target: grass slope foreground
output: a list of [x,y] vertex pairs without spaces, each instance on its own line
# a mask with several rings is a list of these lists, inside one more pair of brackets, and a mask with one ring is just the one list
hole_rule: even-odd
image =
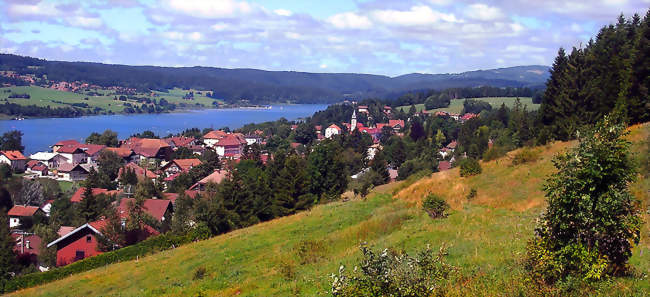
[[[535,220],[546,205],[541,183],[555,171],[551,158],[576,143],[557,143],[536,149],[539,153],[537,160],[517,165],[511,164],[516,151],[501,159],[483,163],[483,174],[460,179],[457,168],[432,175],[410,185],[390,184],[376,188],[367,200],[354,200],[317,206],[312,210],[261,224],[129,262],[118,263],[75,275],[62,280],[13,293],[13,296],[330,296],[332,276],[344,264],[350,271],[360,260],[359,243],[366,242],[376,250],[391,247],[411,253],[429,244],[435,249],[445,243],[449,246],[447,261],[460,271],[444,288],[447,296],[521,296],[542,295],[526,279],[528,275],[523,267],[526,242],[532,238]],[[562,291],[575,296],[646,296],[650,290],[650,281],[646,276],[650,271],[650,230],[647,223],[642,229],[641,242],[634,250],[630,262],[638,272],[639,277],[615,278],[599,283],[594,287]],[[430,194],[444,197],[451,207],[448,218],[432,220],[421,208],[422,199]],[[640,160],[647,153],[650,124],[632,127],[629,139],[634,143],[632,150]],[[643,204],[645,222],[650,219],[647,208],[650,203],[650,182],[646,173],[632,185],[632,192]]]

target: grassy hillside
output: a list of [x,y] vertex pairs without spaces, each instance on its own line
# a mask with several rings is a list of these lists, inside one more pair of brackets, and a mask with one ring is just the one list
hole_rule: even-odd
[[[96,90],[102,96],[94,96],[83,93],[66,92],[37,86],[16,86],[12,87],[0,88],[0,104],[7,100],[8,102],[23,105],[29,105],[59,107],[64,107],[69,106],[74,103],[87,103],[91,108],[98,107],[106,111],[111,111],[114,113],[121,113],[124,108],[124,103],[127,102],[135,106],[143,105],[134,100],[121,101],[113,100],[116,95],[108,90]],[[185,100],[181,98],[189,91],[176,88],[165,92],[155,92],[159,95],[155,97],[148,93],[143,93],[135,95],[138,97],[146,97],[153,100],[154,99],[158,101],[163,98],[170,103],[178,104],[182,103],[199,107],[206,108],[214,107],[211,103],[216,100],[196,93],[193,100]],[[31,99],[12,98],[8,98],[12,93],[21,94],[29,94]]]
[[[508,157],[483,164],[483,174],[468,178],[458,178],[458,169],[434,174],[403,189],[395,184],[378,187],[367,200],[354,200],[318,206],[311,211],[275,220],[133,261],[111,265],[38,287],[16,292],[14,296],[289,296],[326,296],[331,282],[329,275],[336,272],[342,263],[351,269],[360,256],[357,245],[364,241],[377,248],[392,247],[412,251],[430,244],[436,248],[444,242],[450,244],[449,261],[460,268],[460,275],[454,278],[448,288],[451,296],[499,296],[530,295],[535,293],[525,280],[525,275],[521,264],[526,242],[531,237],[535,220],[545,205],[541,184],[546,176],[555,172],[549,160],[553,155],[569,147],[573,143],[556,143],[539,149],[541,158],[534,163],[512,166]],[[614,295],[644,296],[650,289],[648,278],[619,278],[600,284],[596,289],[575,293],[581,295],[607,296]],[[422,197],[431,192],[445,196],[453,208],[450,217],[433,221],[418,207]],[[650,273],[650,228],[645,224],[641,243],[635,250],[631,262],[640,273]],[[633,191],[644,203],[646,223],[650,218],[648,212],[650,183],[646,177],[633,185]],[[650,124],[634,128],[631,137],[638,153],[650,133]],[[469,202],[465,197],[471,188],[477,189],[478,196]],[[198,267],[205,268],[205,277],[194,277]],[[399,191],[392,197],[393,190]]]
[[[504,102],[506,106],[511,108],[514,104],[516,97],[483,97],[481,98],[469,98],[471,99],[483,101],[490,103],[493,108],[499,108]],[[443,108],[433,109],[433,111],[443,111],[451,113],[460,113],[463,108],[463,103],[465,99],[452,99],[449,107]],[[532,97],[520,97],[520,102],[526,106],[528,110],[537,110],[541,104],[532,104]],[[424,104],[415,105],[417,111],[419,112],[425,109]],[[406,112],[409,110],[410,106],[400,106],[398,108]]]

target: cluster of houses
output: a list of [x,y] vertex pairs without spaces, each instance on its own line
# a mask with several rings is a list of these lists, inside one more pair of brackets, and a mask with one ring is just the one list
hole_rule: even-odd
[[[64,140],[51,145],[51,151],[32,154],[28,158],[18,151],[0,151],[0,163],[7,163],[15,170],[24,170],[32,176],[49,178],[65,181],[78,181],[86,179],[91,168],[96,168],[101,151],[111,151],[123,159],[125,165],[119,170],[118,178],[127,170],[134,172],[138,179],[162,180],[166,183],[171,182],[184,172],[188,172],[193,168],[202,164],[198,157],[208,150],[212,150],[218,154],[222,160],[240,160],[247,145],[264,144],[264,132],[257,130],[247,135],[215,130],[207,133],[200,139],[180,136],[161,139],[132,137],[121,141],[117,147],[81,143],[75,140]],[[61,266],[101,253],[98,248],[98,238],[107,222],[103,220],[88,222],[80,227],[62,226],[58,233],[60,238],[46,244],[50,247],[57,247],[57,265]],[[36,259],[41,245],[41,239],[36,235],[21,231],[28,221],[33,221],[38,216],[49,216],[53,201],[49,201],[39,206],[17,205],[8,211],[10,219],[9,226],[16,241],[15,250],[21,254]],[[351,133],[356,130],[371,135],[375,142],[368,150],[368,158],[372,159],[375,153],[380,147],[379,140],[384,127],[389,127],[393,133],[399,134],[405,126],[405,121],[392,119],[385,123],[378,123],[369,128],[357,121],[357,113],[368,113],[368,106],[357,106],[349,123],[333,124],[324,129],[320,126],[315,127],[318,139],[327,139],[347,131]],[[162,225],[170,220],[175,202],[179,195],[175,193],[166,193],[161,197],[153,197],[145,201],[144,210],[157,220]],[[133,199],[128,191],[91,188],[92,195],[106,195],[116,197],[114,204],[124,224],[128,216],[129,204]],[[218,184],[228,176],[228,170],[216,170],[193,185],[184,192],[190,197],[196,197],[210,183]],[[157,234],[163,231],[150,226],[144,226],[142,233],[133,235],[139,240]],[[180,159],[172,159],[174,151],[183,148],[190,150],[196,157]],[[453,154],[457,141],[453,141],[439,151],[440,156],[444,159]],[[85,189],[81,186],[70,198],[71,204],[83,201]],[[444,171],[451,167],[453,160],[439,162],[439,170]],[[391,180],[397,178],[397,170],[390,169]],[[387,105],[383,112],[390,116],[391,110]],[[262,155],[263,161],[268,160],[269,155]],[[157,165],[154,170],[149,169],[152,163]]]
[[[32,74],[18,74],[17,72],[13,71],[0,71],[0,76],[5,77],[21,80],[31,84],[34,84],[36,80],[35,76]],[[2,87],[9,87],[13,85],[7,83],[3,83]]]

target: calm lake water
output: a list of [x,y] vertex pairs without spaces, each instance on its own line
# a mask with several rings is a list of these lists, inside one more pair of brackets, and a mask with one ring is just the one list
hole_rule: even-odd
[[155,114],[121,115],[89,116],[77,118],[61,118],[31,119],[20,121],[6,120],[0,121],[0,133],[12,130],[19,130],[23,132],[23,143],[26,155],[39,151],[46,151],[50,150],[49,146],[61,140],[74,139],[83,142],[87,136],[93,132],[102,132],[107,129],[117,132],[120,139],[126,138],[133,134],[150,130],[161,136],[165,136],[170,133],[177,133],[192,127],[217,129],[227,126],[234,130],[248,123],[257,123],[276,120],[283,117],[289,120],[293,120],[303,117],[310,116],[317,111],[326,109],[327,105],[319,104],[305,104],[303,105],[275,105],[270,109],[217,109],[197,110],[177,113]]

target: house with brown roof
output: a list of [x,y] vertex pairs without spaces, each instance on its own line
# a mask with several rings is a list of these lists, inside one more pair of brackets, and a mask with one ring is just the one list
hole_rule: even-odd
[[220,157],[232,157],[241,155],[245,146],[247,142],[244,136],[240,133],[228,133],[223,135],[217,139],[211,138],[205,138],[206,144],[213,148]]
[[219,130],[214,130],[209,132],[203,136],[203,141],[206,146],[206,147],[213,148],[216,143],[223,137],[229,133]]
[[188,147],[194,145],[196,145],[196,139],[192,137],[179,136],[177,137],[173,137],[165,138],[164,140],[175,150],[180,147]]
[[392,128],[396,134],[398,132],[405,127],[405,125],[404,120],[389,120],[389,121],[388,125]]
[[[100,188],[92,188],[92,196],[96,196],[101,194],[109,196],[116,196],[122,193],[122,191],[118,190],[111,190]],[[79,187],[71,197],[69,202],[76,203],[80,202],[83,200],[86,189],[85,187]]]
[[0,151],[0,162],[8,165],[14,170],[25,170],[27,159],[20,151],[14,150],[7,150],[5,151]]
[[[170,222],[173,210],[173,207],[171,201],[166,199],[145,199],[143,205],[143,210],[148,214],[155,219],[160,223],[166,223]],[[122,198],[119,202],[117,209],[120,218],[125,219],[129,218],[129,210],[135,201],[135,198]]]
[[126,147],[116,147],[118,148],[110,147],[105,147],[104,150],[113,152],[123,159],[126,163],[134,161],[135,155],[135,153],[130,148]]
[[77,164],[86,163],[88,155],[86,153],[80,146],[80,144],[72,144],[70,145],[63,145],[57,149],[56,153],[66,158],[69,164],[75,165]]
[[68,181],[77,181],[84,180],[87,178],[89,171],[84,167],[79,164],[72,164],[64,163],[59,166],[55,171],[55,173],[58,179]]
[[23,226],[29,225],[34,216],[39,212],[43,213],[42,212],[39,207],[35,206],[15,205],[9,210],[7,214],[9,217],[9,228],[17,228]]
[[222,181],[228,177],[228,171],[226,170],[217,170],[212,173],[206,177],[202,179],[195,184],[190,187],[190,190],[200,191],[204,191],[205,190],[205,186],[210,183],[217,184],[221,183]]
[[127,163],[124,167],[120,168],[118,172],[118,179],[121,177],[125,168],[134,171],[138,179],[140,180],[146,177],[152,180],[153,180],[159,177],[158,176],[154,171],[148,170],[142,167],[135,163]]
[[31,160],[27,162],[26,167],[26,172],[29,173],[34,174],[41,177],[50,175],[49,174],[49,169],[46,165],[41,162],[37,160]]
[[123,142],[120,147],[126,147],[132,149],[139,160],[154,159],[169,160],[173,152],[172,147],[165,141],[161,139],[144,138],[140,138],[132,137]]
[[168,176],[183,172],[187,172],[196,166],[197,166],[203,163],[198,159],[195,158],[191,159],[177,159],[173,160],[166,164],[160,170],[164,172]]
[[46,165],[50,168],[55,168],[59,167],[59,164],[66,163],[72,163],[68,159],[61,155],[57,153],[43,152],[38,152],[29,156],[30,159],[39,161]]
[[341,134],[342,130],[340,127],[335,124],[331,124],[330,126],[325,129],[325,138],[330,138],[334,136],[335,135]]
[[85,162],[86,163],[96,162],[99,157],[101,151],[107,147],[105,145],[87,144],[82,144],[78,146],[81,149],[86,153],[87,159]]
[[101,221],[89,222],[71,231],[69,231],[57,239],[47,244],[48,247],[56,246],[57,251],[56,256],[56,266],[62,266],[103,253],[98,249],[98,237],[102,235],[102,230],[107,224],[105,220],[99,220]]

